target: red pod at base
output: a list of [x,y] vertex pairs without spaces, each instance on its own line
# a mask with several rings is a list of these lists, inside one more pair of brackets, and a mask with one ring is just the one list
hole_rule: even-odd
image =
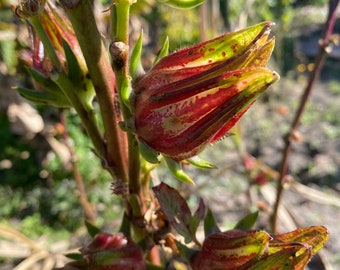
[[279,75],[265,67],[271,55],[274,45],[274,38],[268,39],[270,28],[274,23],[265,22],[234,33],[229,33],[214,39],[174,53],[162,59],[147,73],[136,80],[133,86],[134,92],[131,99],[133,110],[135,129],[138,139],[155,150],[177,161],[193,157],[202,151],[206,145],[222,138],[229,131],[261,93],[279,79]]

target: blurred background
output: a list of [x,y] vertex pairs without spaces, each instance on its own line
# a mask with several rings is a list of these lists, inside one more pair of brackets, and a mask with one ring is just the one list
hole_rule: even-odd
[[[260,209],[260,216],[256,227],[268,229],[269,212],[275,198],[275,181],[282,157],[283,137],[288,131],[309,75],[314,67],[314,62],[328,9],[328,0],[208,0],[200,7],[190,10],[176,10],[153,0],[139,0],[132,8],[131,23],[131,43],[136,42],[142,28],[144,32],[144,47],[143,64],[145,69],[149,69],[165,38],[170,37],[170,52],[265,20],[275,21],[276,25],[272,31],[276,38],[276,46],[269,66],[281,75],[281,81],[270,88],[246,114],[231,136],[205,150],[203,156],[218,166],[218,170],[203,171],[190,167],[186,169],[198,185],[185,188],[189,202],[194,206],[201,196],[213,210],[222,227],[229,230],[244,214]],[[84,218],[93,219],[98,226],[110,232],[117,231],[121,220],[121,202],[109,189],[111,180],[92,151],[90,142],[81,126],[80,121],[74,111],[57,109],[27,102],[14,90],[16,86],[32,87],[32,82],[20,59],[30,45],[26,27],[13,13],[12,6],[18,5],[17,1],[0,0],[0,270],[11,269],[30,256],[32,245],[45,251],[62,265],[63,259],[62,254],[86,241]],[[303,117],[291,157],[289,161],[291,181],[285,192],[283,201],[284,215],[280,217],[280,230],[285,231],[303,226],[324,225],[330,230],[331,238],[327,246],[310,265],[310,269],[340,269],[340,244],[337,239],[340,232],[339,222],[340,216],[340,47],[335,45],[326,62]],[[95,6],[100,29],[105,37],[110,2],[103,1]],[[166,169],[161,166],[154,174],[155,182],[164,181],[174,186],[182,185],[169,175]],[[87,210],[80,201],[79,182],[84,184],[90,206]],[[40,263],[23,269],[50,269]],[[334,34],[340,34],[340,20],[336,21]]]

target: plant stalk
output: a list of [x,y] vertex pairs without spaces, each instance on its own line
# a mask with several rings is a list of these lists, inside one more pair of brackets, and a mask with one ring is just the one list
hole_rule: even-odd
[[[117,41],[111,44],[111,53],[113,57],[113,65],[115,72],[117,81],[117,85],[120,101],[120,105],[125,121],[127,121],[132,118],[130,110],[124,103],[122,99],[122,93],[124,87],[131,88],[131,81],[129,71],[129,16],[131,3],[130,0],[121,0],[116,3],[115,8],[112,12],[116,13],[111,17],[116,21],[111,23],[112,26],[117,25],[116,29],[112,31],[116,36],[111,38]],[[128,137],[129,169],[128,173],[129,177],[129,190],[130,194],[135,194],[140,198],[141,208],[138,212],[144,212],[145,209],[143,209],[144,201],[143,195],[141,191],[140,174],[140,158],[138,145],[135,136],[130,132],[128,132]]]
[[311,73],[309,79],[302,96],[301,97],[298,109],[297,110],[289,132],[284,138],[285,146],[283,151],[283,155],[281,163],[280,174],[277,184],[277,190],[276,199],[273,211],[271,218],[271,229],[274,234],[278,233],[277,222],[278,224],[278,212],[283,193],[285,180],[288,173],[288,162],[292,147],[292,143],[294,139],[294,133],[295,135],[300,124],[300,121],[308,101],[314,88],[316,82],[319,77],[332,44],[332,35],[336,18],[336,11],[339,1],[340,0],[329,0],[329,9],[327,19],[325,23],[323,35],[319,43],[319,47],[317,55],[315,61],[315,68]]
[[118,124],[122,119],[118,107],[115,75],[112,69],[111,64],[100,34],[98,30],[91,5],[89,1],[75,0],[60,0],[65,9],[70,19],[73,26],[88,68],[91,79],[95,88],[98,103],[99,103],[105,131],[106,149],[105,162],[104,167],[117,179],[128,182],[128,169],[127,142],[126,133],[119,128]]

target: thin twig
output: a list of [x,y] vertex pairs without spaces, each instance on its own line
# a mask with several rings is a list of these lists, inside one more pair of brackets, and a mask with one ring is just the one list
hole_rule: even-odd
[[89,201],[86,193],[86,189],[84,183],[83,178],[79,170],[77,156],[73,148],[69,142],[70,138],[66,126],[67,128],[66,123],[65,114],[62,113],[60,119],[61,122],[65,128],[64,127],[64,131],[62,134],[65,146],[67,147],[71,155],[71,159],[73,175],[78,188],[79,194],[79,199],[83,209],[86,217],[90,222],[94,222],[94,221],[96,217],[96,212],[93,207]]
[[334,26],[336,19],[336,9],[340,0],[329,0],[329,10],[326,22],[325,23],[324,32],[322,38],[319,42],[319,46],[318,53],[315,60],[315,68],[311,73],[307,85],[301,98],[299,107],[297,110],[289,132],[284,139],[285,143],[285,146],[283,151],[283,155],[281,163],[280,174],[277,185],[277,190],[276,199],[272,216],[271,219],[272,232],[277,233],[278,210],[282,197],[283,192],[283,188],[288,171],[288,161],[290,154],[292,146],[292,142],[299,126],[301,118],[316,82],[324,65],[324,63],[330,51],[330,47],[332,44],[332,35]]

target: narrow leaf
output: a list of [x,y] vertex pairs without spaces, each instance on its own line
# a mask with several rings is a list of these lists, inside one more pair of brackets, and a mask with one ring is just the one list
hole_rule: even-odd
[[165,4],[170,6],[171,7],[179,9],[190,9],[198,6],[202,4],[206,0],[159,0],[160,2],[164,2]]
[[80,82],[81,80],[82,72],[76,57],[73,52],[68,43],[64,40],[62,40],[63,48],[65,52],[66,60],[67,61],[68,73],[69,78],[75,83]]
[[42,87],[45,92],[56,93],[61,93],[61,90],[56,83],[51,80],[51,79],[47,77],[42,73],[32,68],[28,67],[26,67],[27,70],[29,74],[33,79],[36,82]]
[[42,91],[29,89],[21,87],[16,87],[15,89],[25,98],[35,103],[40,104],[49,105],[57,107],[61,107],[63,108],[70,107],[70,105],[66,97],[61,94],[57,92],[53,93],[53,92]]
[[143,158],[147,161],[153,164],[157,164],[160,163],[159,158],[158,160],[159,153],[148,145],[142,141],[140,140],[138,140],[138,144],[140,152]]
[[120,94],[121,92],[121,97],[124,103],[128,109],[132,112],[132,109],[130,101],[130,95],[132,91],[131,86],[131,77],[127,77],[126,79],[125,77],[121,85]]
[[204,229],[205,237],[208,237],[210,234],[217,233],[221,231],[218,226],[215,218],[211,210],[211,209],[208,208],[207,214],[204,220]]
[[194,184],[194,182],[182,169],[180,163],[175,161],[169,157],[165,156],[164,157],[164,158],[168,167],[173,175],[179,180],[183,182],[188,183]]
[[100,233],[100,229],[89,222],[87,221],[85,221],[85,224],[87,231],[92,238],[97,234]]
[[198,156],[195,156],[187,160],[188,162],[193,165],[199,168],[204,169],[216,169],[217,167],[213,164],[207,161],[202,159]]
[[143,32],[142,31],[131,53],[130,62],[130,73],[132,78],[134,79],[143,74],[144,72],[141,61],[142,51]]
[[79,260],[83,259],[83,255],[80,253],[71,253],[67,254],[64,256],[70,259],[79,261]]
[[234,229],[249,230],[253,227],[257,219],[258,215],[258,211],[249,214],[244,217],[235,225]]
[[155,65],[164,57],[168,55],[169,51],[169,39],[167,36],[166,38],[161,49],[160,50],[153,63],[153,65]]

